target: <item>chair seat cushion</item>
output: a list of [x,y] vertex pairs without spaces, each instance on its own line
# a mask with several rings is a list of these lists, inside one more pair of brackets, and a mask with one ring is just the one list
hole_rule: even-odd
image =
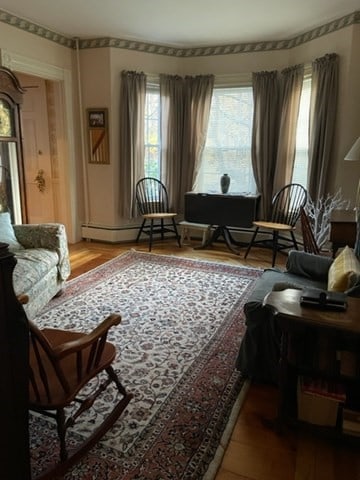
[[147,219],[158,219],[169,218],[173,218],[178,214],[174,213],[147,213],[149,214],[144,214],[143,217]]
[[272,230],[286,231],[290,231],[295,229],[295,228],[289,225],[280,223],[261,221],[256,221],[252,223],[259,228],[264,228]]

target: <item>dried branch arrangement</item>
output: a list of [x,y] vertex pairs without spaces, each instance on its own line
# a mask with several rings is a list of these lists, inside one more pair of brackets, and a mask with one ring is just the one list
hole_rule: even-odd
[[330,234],[330,219],[332,211],[336,209],[348,209],[350,206],[350,200],[343,199],[341,189],[339,189],[334,195],[328,194],[324,197],[319,198],[315,202],[309,197],[305,209],[311,223],[316,242],[320,249],[328,242]]

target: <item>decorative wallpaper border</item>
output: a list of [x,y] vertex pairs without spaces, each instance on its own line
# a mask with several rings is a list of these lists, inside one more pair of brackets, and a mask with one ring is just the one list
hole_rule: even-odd
[[73,38],[66,37],[23,19],[0,9],[0,21],[7,24],[49,40],[69,48],[75,49],[77,41],[80,49],[101,48],[116,48],[132,50],[161,55],[180,57],[192,57],[222,55],[290,49],[353,24],[360,23],[360,11],[356,11],[324,25],[313,29],[305,33],[286,40],[257,42],[253,43],[232,44],[219,46],[214,46],[187,48],[178,48],[155,44],[114,38],[109,37],[77,40]]
[[2,22],[20,29],[27,32],[32,33],[41,37],[55,42],[59,44],[70,48],[74,48],[75,41],[72,39],[51,31],[43,27],[36,24],[30,22],[0,9],[0,22]]

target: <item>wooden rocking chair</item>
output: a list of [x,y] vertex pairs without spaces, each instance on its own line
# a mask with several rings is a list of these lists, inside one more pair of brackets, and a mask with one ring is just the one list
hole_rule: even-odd
[[[52,479],[61,474],[80,459],[110,428],[127,406],[132,397],[124,388],[112,366],[116,351],[114,345],[106,341],[108,330],[112,327],[119,324],[121,320],[120,315],[112,314],[89,334],[48,328],[41,330],[30,321],[30,384],[29,393],[30,409],[41,413],[56,419],[60,445],[60,460],[56,465],[37,477],[37,479]],[[69,455],[66,446],[65,438],[67,429],[73,425],[80,414],[92,406],[95,400],[113,381],[122,397],[102,423],[76,450]],[[106,371],[107,377],[86,399],[79,399],[78,394],[87,383],[102,371]],[[74,402],[79,402],[80,406],[74,413],[66,418],[64,409]]]

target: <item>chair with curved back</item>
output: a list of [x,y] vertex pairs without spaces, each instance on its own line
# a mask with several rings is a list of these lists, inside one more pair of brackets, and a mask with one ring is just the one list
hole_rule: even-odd
[[305,252],[314,254],[319,255],[320,253],[320,249],[317,243],[310,223],[309,218],[304,208],[301,206],[300,213],[301,227],[303,239],[303,247]]
[[[110,328],[120,323],[122,317],[112,313],[89,334],[65,330],[46,328],[41,330],[29,320],[29,339],[30,344],[29,363],[29,409],[56,419],[58,436],[60,441],[60,460],[47,471],[38,478],[55,478],[56,474],[62,473],[75,463],[107,432],[127,406],[132,397],[121,383],[112,365],[116,354],[115,346],[107,341],[107,335]],[[120,395],[110,412],[94,430],[91,435],[69,454],[66,445],[66,433],[68,428],[74,425],[77,418],[86,410],[90,408],[98,397],[110,384],[114,384]],[[89,390],[85,398],[83,388],[102,372],[106,373]],[[76,403],[80,405],[76,410],[66,413],[66,408]],[[78,396],[82,390],[82,399]]]
[[303,240],[303,248],[305,252],[317,255],[327,256],[331,256],[332,254],[331,250],[318,246],[313,230],[309,217],[305,209],[302,206],[300,216],[301,224],[301,228]]
[[[139,212],[142,216],[143,220],[135,242],[138,242],[142,233],[149,235],[149,251],[151,251],[154,234],[160,234],[163,241],[165,232],[174,232],[179,246],[181,248],[180,236],[179,236],[175,220],[177,213],[169,212],[169,205],[167,189],[161,181],[152,177],[144,177],[137,182],[136,187],[136,199]],[[146,225],[149,220],[151,225]]]
[[[296,223],[300,215],[300,208],[305,206],[307,199],[307,191],[301,184],[292,183],[285,186],[274,195],[272,202],[272,213],[270,221],[254,221],[255,230],[244,256],[246,258],[251,249],[255,245],[259,245],[272,248],[272,267],[275,266],[277,252],[293,247],[298,250],[297,242],[294,233]],[[258,233],[267,235],[272,234],[272,239],[265,238],[260,240],[256,240]],[[290,236],[284,234],[290,234]]]

